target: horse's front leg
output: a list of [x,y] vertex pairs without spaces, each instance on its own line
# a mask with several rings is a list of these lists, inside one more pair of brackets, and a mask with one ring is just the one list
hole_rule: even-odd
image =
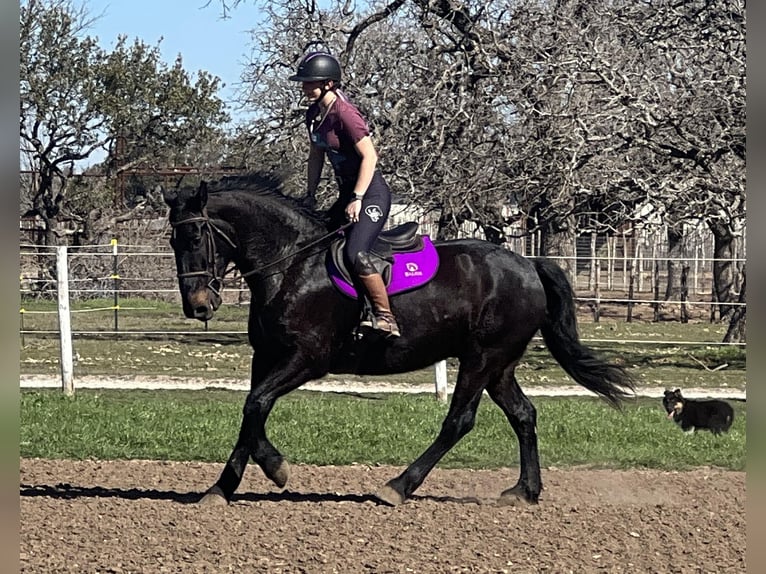
[[204,504],[228,503],[239,485],[250,457],[262,468],[266,476],[280,488],[285,486],[289,477],[289,466],[281,454],[268,439],[265,429],[266,421],[274,405],[277,398],[299,387],[314,376],[313,371],[301,357],[297,356],[277,364],[265,373],[253,362],[253,378],[243,411],[243,418],[238,438],[233,450],[218,480],[206,493],[200,502]]

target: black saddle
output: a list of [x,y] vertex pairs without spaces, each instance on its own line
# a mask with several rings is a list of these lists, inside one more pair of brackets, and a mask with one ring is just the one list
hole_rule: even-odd
[[[370,253],[372,257],[373,264],[382,277],[386,285],[390,284],[391,268],[394,253],[404,253],[420,251],[424,248],[422,236],[417,234],[418,228],[418,222],[407,222],[380,233]],[[328,249],[328,255],[331,259],[333,264],[341,276],[349,283],[354,282],[344,262],[343,249],[346,241],[346,237],[340,237],[333,242]]]

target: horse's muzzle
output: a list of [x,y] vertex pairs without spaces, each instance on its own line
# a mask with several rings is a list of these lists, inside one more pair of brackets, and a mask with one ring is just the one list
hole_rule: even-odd
[[203,321],[207,321],[213,318],[215,312],[221,303],[221,298],[217,295],[208,289],[204,289],[190,294],[184,301],[183,310],[187,318],[191,318]]

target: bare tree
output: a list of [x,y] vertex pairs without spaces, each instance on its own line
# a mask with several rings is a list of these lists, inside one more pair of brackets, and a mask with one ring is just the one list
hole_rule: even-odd
[[65,203],[67,178],[71,175],[76,161],[87,158],[103,144],[99,134],[106,121],[87,96],[96,88],[91,71],[102,55],[95,39],[80,36],[89,23],[86,11],[74,9],[66,0],[48,3],[33,0],[21,6],[20,17],[20,107],[21,117],[20,128],[22,167],[31,170],[32,176],[28,179],[30,198],[27,204],[29,212],[39,214],[46,222],[48,243],[54,243],[52,222],[60,215]]
[[89,158],[98,150],[104,150],[114,160],[118,140],[124,143],[119,155],[123,160],[115,169],[153,160],[159,163],[182,158],[191,150],[190,142],[214,139],[221,131],[220,124],[228,119],[222,101],[216,96],[219,80],[201,72],[193,85],[180,59],[170,68],[160,61],[158,47],[151,48],[137,40],[130,47],[122,37],[113,52],[107,53],[100,49],[96,39],[85,34],[92,21],[85,9],[76,7],[67,0],[31,0],[20,7],[20,132],[22,167],[32,175],[23,179],[21,203],[26,214],[41,216],[45,223],[47,244],[58,243],[58,234],[82,233],[90,222],[89,212],[102,204],[91,201],[94,190],[80,194],[79,201],[71,201],[74,193],[87,187],[82,180],[73,179],[76,163]]
[[[454,236],[464,221],[473,221],[499,242],[506,224],[499,206],[514,202],[529,229],[539,231],[544,255],[561,255],[566,268],[574,255],[575,235],[584,229],[608,234],[640,222],[645,213],[659,215],[680,234],[687,222],[705,218],[722,246],[729,245],[744,224],[744,88],[744,0],[659,2],[561,0],[539,3],[494,0],[480,3],[427,0],[356,3],[337,1],[324,4],[280,0],[259,2],[269,16],[254,36],[253,65],[244,76],[253,87],[251,103],[263,114],[251,133],[261,159],[274,166],[289,164],[298,190],[305,144],[296,89],[284,80],[306,50],[323,46],[341,57],[346,73],[346,87],[371,120],[383,165],[396,193],[418,207],[440,212],[443,237]],[[723,301],[730,297],[724,278],[729,264],[724,260],[716,270],[716,289]]]

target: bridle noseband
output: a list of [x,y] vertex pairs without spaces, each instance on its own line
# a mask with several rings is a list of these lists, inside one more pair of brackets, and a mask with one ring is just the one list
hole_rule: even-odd
[[207,215],[203,213],[203,215],[191,217],[183,220],[171,223],[173,237],[175,238],[176,228],[182,225],[190,223],[202,222],[203,235],[205,236],[207,254],[206,255],[207,269],[177,273],[177,277],[180,279],[199,276],[209,277],[210,279],[207,286],[213,293],[220,297],[224,284],[223,277],[233,270],[233,267],[227,270],[219,277],[216,269],[215,258],[215,241],[213,236],[213,232],[218,233],[232,248],[237,249],[236,245],[221,229],[211,222]]

